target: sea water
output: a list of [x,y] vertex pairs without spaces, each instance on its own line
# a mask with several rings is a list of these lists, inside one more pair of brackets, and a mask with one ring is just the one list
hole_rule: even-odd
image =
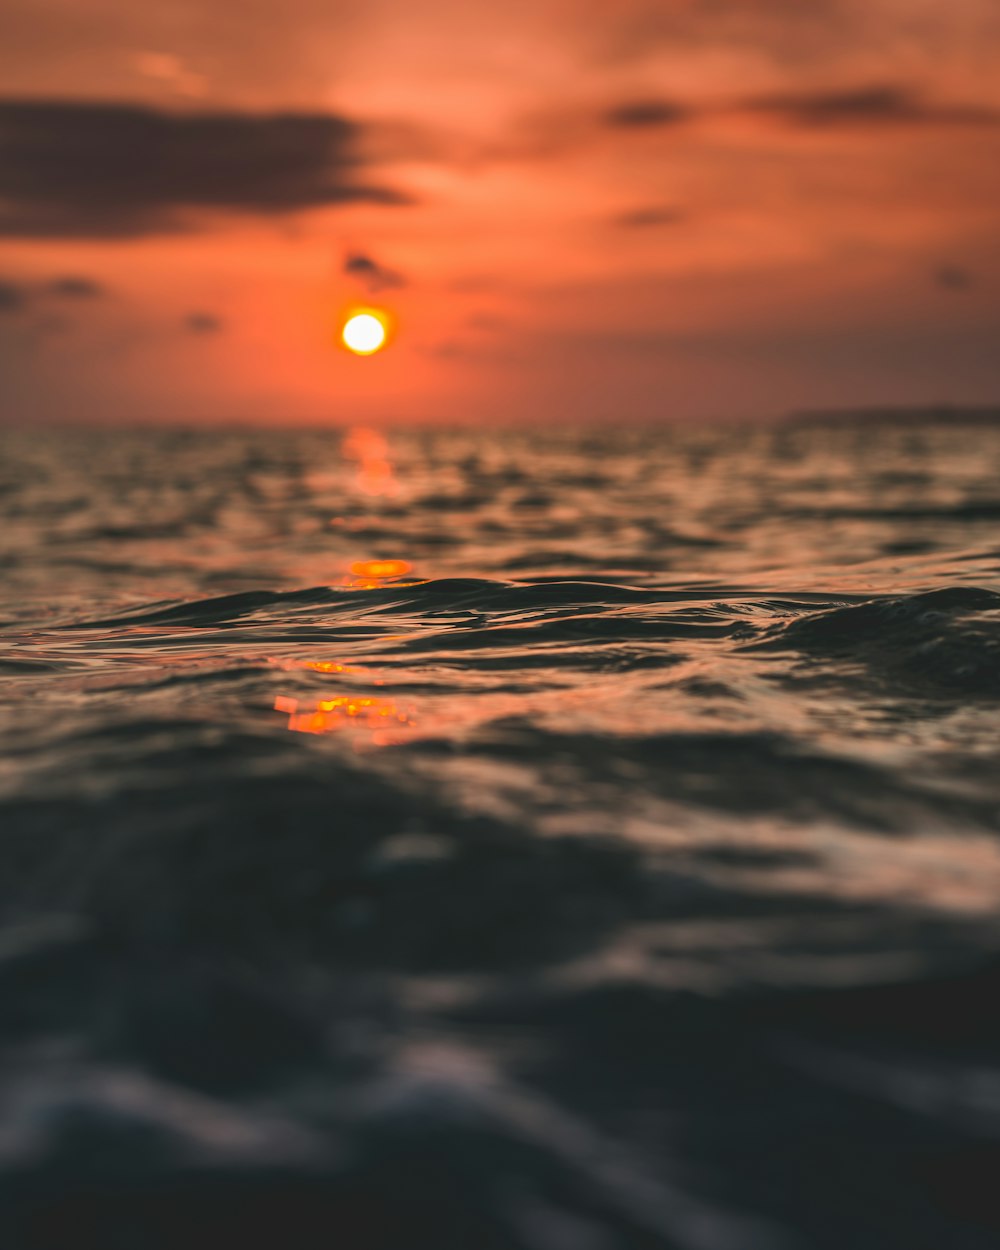
[[986,1250],[1000,1239],[1000,767],[1000,426],[941,420],[614,430],[15,431],[0,439],[0,1004],[5,1052],[0,1129],[0,1206],[9,1250],[282,1246],[393,1250]]

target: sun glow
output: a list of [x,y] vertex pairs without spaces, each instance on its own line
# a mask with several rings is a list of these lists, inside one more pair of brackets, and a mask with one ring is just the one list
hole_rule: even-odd
[[358,312],[348,318],[343,327],[341,336],[344,344],[350,351],[360,355],[369,355],[378,351],[385,345],[387,337],[387,325],[383,315],[375,311]]

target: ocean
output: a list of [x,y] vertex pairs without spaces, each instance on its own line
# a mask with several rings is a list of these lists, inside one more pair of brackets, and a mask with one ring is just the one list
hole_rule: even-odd
[[9,431],[0,436],[0,846],[0,1212],[7,1250],[168,1250],[234,1247],[448,1250],[987,1250],[1000,1240],[1000,424],[924,419],[573,430]]

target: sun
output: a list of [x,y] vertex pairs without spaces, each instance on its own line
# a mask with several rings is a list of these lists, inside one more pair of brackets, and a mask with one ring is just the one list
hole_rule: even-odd
[[387,335],[386,321],[382,315],[375,311],[356,313],[348,318],[342,329],[341,337],[344,344],[350,351],[360,355],[371,355],[385,346]]

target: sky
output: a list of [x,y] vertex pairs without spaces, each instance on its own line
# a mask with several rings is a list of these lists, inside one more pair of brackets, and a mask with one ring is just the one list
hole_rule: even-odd
[[[700,420],[857,405],[986,404],[1000,400],[1000,12],[995,0],[473,0],[240,0],[178,0],[140,5],[124,0],[6,0],[0,18],[0,422],[305,423]],[[385,351],[358,359],[337,344],[343,316],[359,304],[386,308],[396,329]]]

